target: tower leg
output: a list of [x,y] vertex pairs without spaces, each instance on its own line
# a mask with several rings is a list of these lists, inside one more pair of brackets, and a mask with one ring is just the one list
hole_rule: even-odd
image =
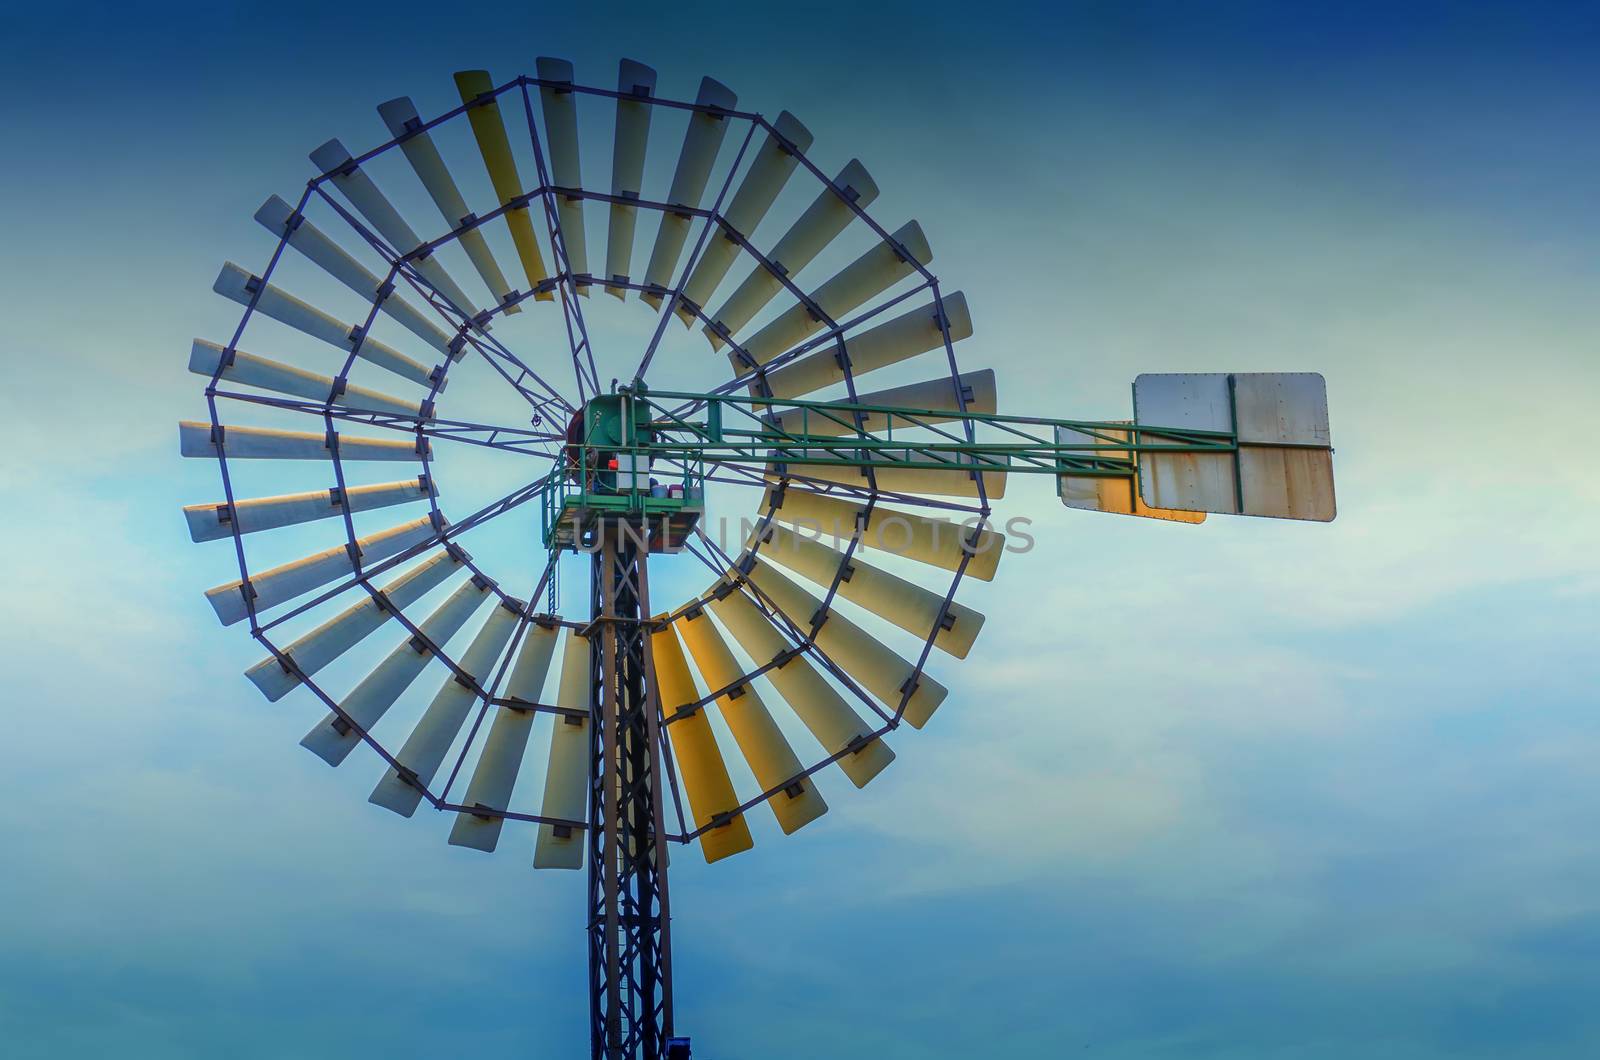
[[597,1060],[659,1060],[673,1029],[665,847],[656,840],[663,831],[657,780],[661,775],[659,709],[649,671],[647,544],[623,522],[602,523],[593,563],[593,674],[589,819],[589,957],[592,1056]]

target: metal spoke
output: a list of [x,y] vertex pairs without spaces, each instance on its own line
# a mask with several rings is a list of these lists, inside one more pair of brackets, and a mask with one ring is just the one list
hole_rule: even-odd
[[328,405],[322,402],[218,390],[215,396],[235,401],[322,417],[326,415],[337,420],[414,435],[420,432],[429,438],[500,449],[546,459],[555,459],[555,454],[534,447],[564,441],[564,435],[559,433],[438,418],[423,420],[398,414],[356,409],[341,405]]

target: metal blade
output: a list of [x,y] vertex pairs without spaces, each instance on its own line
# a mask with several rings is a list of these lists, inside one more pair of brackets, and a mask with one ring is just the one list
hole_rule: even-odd
[[[450,577],[461,566],[455,555],[448,551],[441,551],[382,587],[385,605],[363,590],[359,601],[281,649],[301,672],[308,675],[316,673],[389,621],[395,611],[404,610]],[[269,701],[276,701],[301,684],[301,678],[284,667],[277,657],[269,656],[249,668],[245,674]]]
[[[789,487],[783,493],[774,518],[812,532],[835,543],[859,536],[863,545],[954,572],[970,553],[965,575],[987,581],[993,578],[1006,539],[1002,533],[986,529],[974,533],[974,527],[879,506],[867,507],[844,500]],[[769,490],[762,508],[770,508],[776,498]]]
[[[420,638],[410,637],[400,642],[338,705],[364,730],[370,730],[421,673],[433,654]],[[458,587],[418,626],[423,638],[442,648],[491,595],[488,582],[473,578]],[[331,765],[338,766],[361,740],[359,733],[331,710],[300,742]]]
[[[914,727],[922,727],[948,694],[944,686],[926,674],[915,675],[915,666],[837,612],[829,612],[816,634],[815,644],[834,662],[891,710],[897,708],[909,682],[916,681],[905,707],[903,718]],[[748,576],[749,580],[792,620],[804,628],[820,610],[822,600],[757,558]]]
[[[540,815],[583,821],[587,808],[591,747],[589,722],[585,716],[569,722],[568,717],[558,717],[553,727]],[[555,705],[590,712],[593,683],[591,644],[588,638],[568,632]],[[584,863],[583,833],[542,823],[538,828],[533,863],[536,868],[579,869]]]
[[[313,151],[309,157],[321,173],[332,174],[331,182],[390,246],[402,256],[410,254],[424,243],[368,175],[355,165],[353,156],[338,139],[333,139]],[[413,261],[416,271],[453,304],[463,317],[475,317],[479,310],[449,275],[433,254]]]
[[[844,348],[854,378],[928,351],[943,350],[944,338],[937,303],[931,302],[843,339]],[[835,346],[829,345],[796,358],[766,374],[766,382],[773,398],[797,398],[845,381],[844,369]],[[964,293],[960,291],[943,296],[944,318],[952,343],[970,337],[973,329]],[[752,384],[750,393],[755,394],[758,388]]]
[[[636,199],[641,197],[648,136],[654,107],[645,101],[655,93],[656,73],[651,67],[623,58],[619,68],[618,91],[631,98],[617,99],[613,152],[611,195]],[[613,202],[610,207],[605,275],[607,280],[629,280],[638,207]],[[627,288],[609,285],[604,290],[618,299],[625,299]]]
[[[347,354],[355,347],[361,330],[355,325],[342,321],[271,284],[263,281],[234,263],[226,262],[214,285],[214,291],[242,305],[249,305],[255,287],[262,286],[256,310],[293,328],[333,346]],[[358,357],[421,385],[431,386],[434,371],[368,334],[356,350]]]
[[[790,780],[804,768],[754,687],[744,682],[715,700],[745,759],[763,790],[769,790]],[[738,682],[744,674],[710,617],[703,611],[693,617],[685,616],[674,623],[707,685],[714,690]],[[784,833],[791,833],[825,813],[828,807],[810,776],[793,781],[766,800]]]
[[[803,154],[811,146],[812,134],[791,114],[785,110],[773,124],[776,134],[769,133],[754,158],[731,202],[722,214],[726,224],[748,240],[798,165],[797,156],[784,141]],[[705,307],[742,249],[737,243],[713,233],[704,246],[701,256],[684,287],[684,297],[697,307]],[[681,307],[677,311],[686,326],[694,319],[692,313]]]
[[651,646],[659,699],[664,717],[671,721],[666,730],[687,796],[695,829],[708,828],[698,837],[703,855],[708,864],[751,848],[754,842],[743,814],[733,815],[714,827],[706,827],[732,811],[740,804],[703,707],[690,714],[677,715],[679,708],[700,699],[676,632],[670,624],[652,633]]
[[[354,566],[348,544],[343,544],[251,576],[251,589],[257,611],[265,610],[353,572]],[[364,563],[378,560],[404,551],[433,537],[438,531],[431,515],[358,539],[356,545]],[[237,580],[208,589],[205,594],[222,624],[229,625],[244,620],[248,615],[243,584]]]
[[[395,414],[424,421],[434,419],[431,411],[424,415],[421,404],[362,387],[348,384],[336,390],[333,378],[316,374],[235,349],[219,377],[230,382],[320,402],[332,400],[350,409]],[[197,338],[192,344],[189,371],[211,378],[225,359],[225,347]]]
[[[481,699],[479,691],[463,681],[458,674],[447,678],[395,757],[405,774],[390,766],[369,797],[369,801],[408,818],[422,801],[423,791],[432,782],[473,707]],[[505,601],[493,609],[458,662],[461,669],[481,686],[486,686],[521,614]]]
[[246,534],[340,516],[346,511],[363,511],[425,500],[436,494],[427,475],[414,479],[340,489],[336,487],[322,490],[234,501],[232,505],[217,502],[184,506],[183,510],[192,540],[198,542],[231,538],[236,527],[239,533]]
[[[471,127],[500,206],[505,206],[525,194],[498,105],[490,93],[494,86],[486,70],[456,72],[454,79],[463,103],[472,104],[467,113]],[[548,276],[527,207],[519,205],[502,213],[531,290],[536,289]],[[536,300],[552,301],[554,292],[543,291],[534,295]]]
[[[582,184],[575,95],[570,88],[540,86],[539,92],[544,120],[546,144],[553,185],[560,188],[582,189]],[[589,284],[580,278],[589,274],[583,212],[584,199],[557,194],[556,203],[561,236],[566,252],[567,262],[578,294],[587,296]],[[574,77],[573,66],[568,60],[539,56],[535,62],[539,79],[572,84]]]
[[984,615],[951,600],[946,608],[944,596],[875,567],[852,555],[847,564],[844,553],[775,523],[770,528],[771,540],[761,548],[759,554],[822,586],[830,585],[843,566],[847,575],[839,581],[836,595],[860,606],[923,640],[936,630],[934,646],[958,658],[965,658],[984,621]]
[[[422,121],[409,97],[401,97],[378,105],[377,110],[392,135],[401,139],[400,148],[433,200],[446,224],[453,229],[465,224],[474,217],[429,132],[421,128]],[[461,233],[458,242],[497,302],[505,302],[511,293],[511,288],[480,229],[472,228]],[[520,312],[520,305],[510,305],[505,310],[508,314]]]
[[254,219],[276,237],[287,237],[288,244],[369,303],[378,300],[380,309],[444,356],[451,356],[450,336],[430,318],[391,289],[385,294],[383,281],[304,216],[295,214],[294,207],[274,194],[255,212]]
[[[828,316],[839,322],[851,311],[915,272],[914,262],[926,265],[934,256],[918,222],[912,220],[891,234],[891,238],[909,254],[909,259],[888,242],[881,242],[810,293],[811,300]],[[735,372],[742,373],[751,367],[769,362],[822,328],[825,323],[813,315],[808,305],[797,303],[743,342],[744,353],[731,352],[729,358]]]
[[[503,706],[496,707],[494,717],[462,804],[501,810],[508,809],[536,715],[535,710]],[[520,646],[505,691],[505,698],[534,704],[539,702],[559,634],[559,626],[530,625]],[[449,837],[449,843],[491,852],[496,848],[505,818],[458,812]]]
[[431,455],[431,446],[427,439],[405,438],[375,438],[348,436],[335,432],[331,438],[326,432],[299,432],[238,426],[182,421],[180,425],[180,453],[185,458],[216,458],[219,452],[231,459],[327,460],[332,458],[331,441],[336,442],[340,459],[350,461],[408,461]]
[[[872,736],[872,730],[841,694],[818,673],[806,656],[799,655],[766,672],[765,676],[829,754],[842,754],[836,763],[857,787],[863,787],[892,761],[895,756],[884,740]],[[750,658],[759,662],[770,661],[791,648],[790,642],[748,596],[736,588],[710,600],[708,606]]]
[[[879,189],[859,160],[852,159],[816,198],[767,255],[773,266],[791,279],[803,270],[857,216],[850,203],[863,209],[876,199]],[[779,277],[763,265],[758,264],[729,298],[712,316],[714,323],[702,329],[715,350],[724,346],[723,335],[736,335],[784,286]]]
[[[727,118],[713,111],[695,111],[690,115],[683,145],[680,152],[667,202],[691,209],[699,209],[709,176],[729,124]],[[645,285],[665,290],[671,286],[692,222],[691,215],[663,211],[644,280]],[[697,105],[731,111],[737,104],[735,93],[710,77],[702,79],[696,99]],[[662,296],[651,291],[640,297],[652,307],[659,308]]]

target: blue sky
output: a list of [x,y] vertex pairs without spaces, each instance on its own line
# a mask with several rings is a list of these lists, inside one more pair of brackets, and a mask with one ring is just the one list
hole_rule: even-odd
[[[14,1057],[573,1056],[585,1046],[581,878],[530,870],[531,834],[512,830],[494,858],[445,846],[441,816],[401,821],[366,804],[373,762],[331,771],[294,744],[321,712],[306,698],[266,704],[239,675],[260,653],[239,629],[219,630],[200,593],[230,576],[227,552],[186,542],[178,506],[212,498],[214,470],[177,459],[173,422],[205,412],[186,351],[237,318],[209,288],[222,259],[259,264],[271,247],[249,216],[269,193],[291,197],[310,174],[306,152],[335,134],[359,150],[384,138],[372,106],[406,92],[431,112],[450,106],[454,69],[530,72],[536,54],[571,57],[583,79],[604,84],[623,55],[652,64],[679,97],[711,73],[767,115],[789,107],[811,127],[824,169],[859,155],[884,189],[873,216],[924,223],[945,288],[967,291],[976,324],[962,367],[995,367],[1005,411],[1060,416],[1126,416],[1129,380],[1143,370],[1321,370],[1329,380],[1341,516],[1329,527],[1214,518],[1198,529],[1065,512],[1042,481],[1016,483],[1000,514],[1031,517],[1040,546],[962,597],[991,617],[970,659],[934,670],[953,695],[927,729],[896,739],[896,764],[863,792],[834,779],[827,818],[787,839],[764,820],[753,852],[710,867],[689,851],[673,863],[680,1020],[705,1058],[1083,1055],[1121,1058],[1572,1057],[1599,1049],[1600,850],[1597,484],[1585,438],[1599,391],[1599,15],[1581,5],[1115,5],[739,8],[475,9],[470,16],[405,4],[129,9],[122,4],[0,13],[6,213],[0,339],[11,394],[0,573],[4,741],[0,807],[0,1038]],[[596,334],[621,345],[644,325],[595,297]]]

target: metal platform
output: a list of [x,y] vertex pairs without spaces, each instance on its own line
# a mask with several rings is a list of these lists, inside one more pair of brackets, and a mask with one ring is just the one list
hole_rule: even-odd
[[647,540],[650,552],[678,552],[693,534],[703,513],[703,500],[684,497],[659,497],[629,493],[582,492],[574,483],[566,483],[570,490],[554,489],[547,493],[543,534],[547,548],[592,552],[597,546],[599,528],[602,522],[615,526],[619,520],[636,531],[640,540]]

